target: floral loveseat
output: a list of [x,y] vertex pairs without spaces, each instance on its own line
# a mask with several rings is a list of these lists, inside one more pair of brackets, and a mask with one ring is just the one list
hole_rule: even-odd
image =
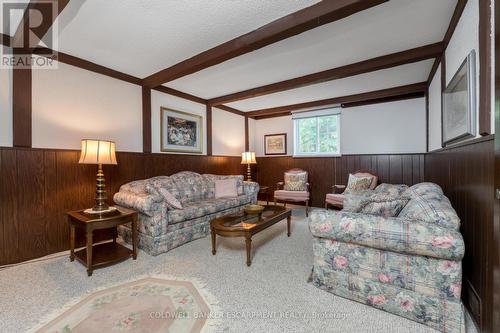
[[[139,247],[152,255],[163,253],[190,241],[207,236],[211,230],[209,224],[211,219],[230,213],[240,211],[245,204],[256,203],[259,186],[256,182],[243,182],[243,176],[223,176],[206,174],[202,175],[192,172],[182,172],[169,176],[161,176],[143,180],[134,181],[121,186],[119,191],[113,196],[116,204],[134,209],[139,212]],[[236,178],[238,196],[227,198],[215,198],[215,179]],[[173,196],[182,204],[182,209],[176,209],[168,203],[164,196],[165,190]],[[117,230],[126,242],[131,243],[131,229],[127,226],[122,226]]]
[[[413,186],[402,193],[398,199],[408,199],[395,217],[384,217],[388,211],[384,203],[376,203],[377,208],[371,214],[344,211],[336,212],[324,210],[316,210],[312,212],[309,222],[314,239],[313,244],[314,262],[311,280],[314,285],[331,293],[373,306],[427,325],[443,332],[461,332],[464,328],[463,308],[461,301],[461,287],[462,275],[461,260],[464,254],[464,243],[459,230],[460,221],[456,213],[438,185],[430,183],[422,183]],[[360,198],[345,198],[359,202]],[[357,206],[346,202],[347,206]]]

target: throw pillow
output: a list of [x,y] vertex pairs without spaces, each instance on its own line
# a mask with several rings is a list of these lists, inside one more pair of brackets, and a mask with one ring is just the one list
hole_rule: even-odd
[[347,195],[344,205],[344,211],[347,211],[365,214],[374,215],[385,217],[397,217],[410,200],[409,196],[403,196],[384,193],[379,193],[371,192],[374,194],[368,196],[352,195]]
[[302,172],[298,173],[285,173],[284,180],[284,190],[289,191],[307,191],[307,173],[305,172]]
[[215,198],[219,198],[236,197],[238,196],[237,189],[237,180],[233,178],[231,179],[232,178],[228,179],[223,179],[215,180]]
[[176,199],[174,195],[164,188],[158,188],[157,190],[164,199],[166,203],[168,208],[173,210],[178,209],[183,209],[183,207],[180,201]]
[[359,177],[352,174],[349,174],[348,184],[344,192],[344,194],[352,194],[369,189],[371,184],[373,180],[373,177]]

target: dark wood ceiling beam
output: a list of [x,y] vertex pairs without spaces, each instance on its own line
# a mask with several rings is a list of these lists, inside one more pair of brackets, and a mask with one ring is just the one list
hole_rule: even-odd
[[246,112],[248,117],[255,118],[277,114],[281,115],[290,114],[291,111],[305,110],[325,106],[329,106],[346,104],[393,97],[396,96],[406,95],[420,93],[425,93],[427,86],[427,82],[425,82],[407,85],[369,92],[346,96],[332,98],[308,102],[289,105],[257,110]]
[[224,105],[219,105],[215,107],[217,108],[228,112],[230,112],[241,116],[245,116],[245,112],[241,111],[231,107]]
[[10,36],[6,34],[0,33],[0,43],[5,46],[10,46],[11,44],[11,36]]
[[[37,46],[40,41],[47,33],[51,28],[58,15],[62,12],[69,2],[69,0],[56,0],[42,1],[44,2],[33,0],[27,6],[22,19],[14,35],[11,40],[11,45],[23,49],[23,53],[30,54]],[[41,13],[42,21],[40,25],[35,28],[30,28],[29,21],[30,23],[30,14],[31,14],[37,12]],[[30,40],[30,36],[35,39]]]
[[441,56],[445,46],[441,42],[386,55],[355,63],[311,74],[243,91],[211,99],[207,102],[215,106],[222,103],[227,103],[274,93],[297,88],[312,84],[316,84],[328,81],[340,79],[406,64],[434,58]]
[[[117,71],[71,55],[61,52],[47,52],[47,48],[38,48],[34,49],[32,53],[42,56],[47,56],[47,54],[55,54],[57,61],[83,69],[130,83],[138,85],[142,85],[142,80],[134,76]],[[206,105],[208,100],[164,86],[159,86],[154,88],[154,90],[202,104]],[[243,112],[226,106],[218,106],[218,108],[226,111],[243,115]]]
[[276,20],[253,31],[212,48],[163,70],[156,73],[144,79],[143,85],[151,87],[155,87],[179,78],[218,64],[228,60],[304,32],[318,27],[344,18],[356,13],[388,1],[389,0],[325,0]]
[[[451,39],[461,17],[465,7],[467,3],[467,0],[458,0],[458,1],[453,14],[449,25],[442,42],[444,47],[442,53],[444,53]],[[428,86],[429,86],[438,68],[441,61],[441,56],[436,58],[428,78]]]
[[152,89],[168,94],[185,99],[198,103],[207,105],[207,100],[204,99],[184,92],[179,91],[175,89],[163,86],[159,86]]

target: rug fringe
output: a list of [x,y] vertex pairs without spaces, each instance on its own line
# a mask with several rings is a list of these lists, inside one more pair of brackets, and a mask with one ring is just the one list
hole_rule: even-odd
[[219,319],[221,311],[220,303],[215,296],[209,291],[206,283],[198,278],[180,276],[176,276],[160,273],[151,273],[149,274],[143,274],[117,282],[107,284],[87,291],[83,294],[70,300],[61,307],[51,312],[39,320],[34,324],[33,328],[25,331],[29,333],[36,333],[43,327],[70,309],[77,304],[93,294],[107,289],[147,278],[154,278],[178,281],[186,281],[193,284],[203,299],[209,306],[211,314],[217,314],[209,318],[208,318],[201,332],[204,333],[216,333],[221,331],[224,323],[222,319]]

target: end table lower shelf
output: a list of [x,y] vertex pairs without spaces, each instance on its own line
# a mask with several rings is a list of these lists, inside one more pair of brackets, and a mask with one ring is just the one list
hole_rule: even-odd
[[[92,268],[98,268],[102,267],[121,261],[125,260],[131,257],[136,258],[133,253],[133,251],[120,244],[112,242],[107,242],[93,245],[92,250],[92,262],[91,264]],[[79,250],[74,253],[76,259],[81,262],[85,266],[87,266],[87,248],[82,248],[84,249]]]

